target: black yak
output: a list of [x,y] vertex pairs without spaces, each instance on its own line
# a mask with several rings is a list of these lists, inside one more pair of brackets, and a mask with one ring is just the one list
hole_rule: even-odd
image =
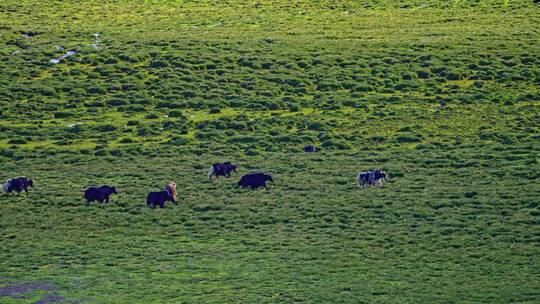
[[229,162],[225,162],[223,163],[217,163],[213,164],[208,173],[208,178],[211,179],[213,175],[214,177],[215,175],[217,179],[220,176],[230,177],[230,173],[234,171],[234,172],[238,172],[237,170],[238,166]]
[[166,201],[170,201],[176,204],[176,200],[174,196],[168,191],[166,190],[162,190],[164,191],[155,192],[151,192],[147,195],[146,202],[148,207],[154,208],[157,206],[161,207],[159,208],[164,208],[164,204]]
[[6,193],[10,193],[17,192],[18,195],[24,190],[28,196],[28,187],[33,187],[33,180],[28,178],[25,176],[20,176],[22,177],[18,177],[7,180],[5,184],[3,184],[2,188]]
[[102,185],[104,186],[96,187],[91,187],[87,188],[84,192],[84,197],[87,201],[87,203],[89,203],[93,201],[97,201],[101,203],[105,202],[109,204],[110,195],[113,194],[117,194],[116,188],[114,186]]
[[273,183],[274,181],[272,176],[268,174],[260,173],[254,173],[252,174],[247,174],[243,176],[237,184],[236,187],[251,187],[251,189],[262,187],[268,188],[267,186],[267,182],[270,181]]

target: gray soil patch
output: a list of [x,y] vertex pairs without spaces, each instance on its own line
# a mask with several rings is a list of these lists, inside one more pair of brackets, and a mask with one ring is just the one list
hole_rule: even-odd
[[[5,286],[0,288],[0,296],[5,296],[14,297],[19,295],[19,294],[31,292],[41,290],[47,291],[51,291],[56,290],[56,286],[53,283],[39,282],[37,283],[24,283]],[[53,303],[51,302],[43,302],[46,303]]]

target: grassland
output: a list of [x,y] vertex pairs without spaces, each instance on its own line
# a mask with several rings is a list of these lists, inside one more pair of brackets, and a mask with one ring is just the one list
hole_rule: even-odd
[[[540,68],[540,7],[528,1],[191,1],[64,1],[6,0],[0,7],[0,179],[26,174],[37,182],[29,197],[0,196],[0,288],[23,282],[52,282],[67,303],[480,303],[537,303],[540,298],[539,224],[540,220]],[[213,161],[238,161],[241,173],[260,171],[272,173],[277,181],[269,190],[252,191],[232,189],[237,178],[208,181],[205,174]],[[169,179],[178,183],[180,204],[154,211],[144,206],[145,193],[162,187]],[[382,166],[392,177],[385,188],[360,191],[354,182],[357,171]],[[120,192],[109,205],[85,205],[81,196],[86,185],[115,184]],[[1,303],[32,303],[42,298],[44,291],[16,297],[0,296]],[[305,154],[300,151],[307,143],[322,147],[322,153]],[[56,64],[49,62],[70,50],[78,52]],[[99,32],[97,49],[92,46]]]

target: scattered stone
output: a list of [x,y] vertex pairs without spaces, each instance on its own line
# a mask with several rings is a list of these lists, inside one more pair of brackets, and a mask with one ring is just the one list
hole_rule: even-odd
[[60,57],[55,59],[51,59],[50,62],[54,64],[58,64],[61,60],[70,56],[72,56],[76,54],[76,51],[68,51],[68,52]]
[[82,123],[80,122],[76,123],[73,123],[68,125],[68,128],[72,128],[76,126],[77,125],[82,125]]

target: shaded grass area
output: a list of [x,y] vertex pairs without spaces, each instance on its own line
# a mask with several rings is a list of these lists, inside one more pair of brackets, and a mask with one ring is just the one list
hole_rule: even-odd
[[[526,164],[527,158],[508,161],[493,144],[494,151],[482,156],[490,160],[479,161],[474,147],[448,153],[448,158],[470,159],[469,164],[447,163],[438,150],[423,153],[391,151],[364,153],[277,155],[239,159],[242,173],[258,170],[274,173],[277,184],[267,191],[233,190],[235,179],[206,181],[205,171],[215,156],[134,159],[95,160],[62,165],[60,160],[27,161],[28,173],[39,182],[30,197],[2,198],[2,225],[4,233],[2,268],[4,275],[12,280],[49,279],[65,288],[63,296],[94,301],[150,301],[154,300],[220,302],[227,301],[258,302],[329,301],[413,301],[439,302],[449,298],[471,301],[529,301],[538,297],[534,272],[538,251],[535,227],[538,223],[538,196],[540,192],[536,176],[514,176],[516,164]],[[147,209],[143,203],[146,192],[162,186],[169,179],[175,180],[180,190],[180,205],[158,210]],[[357,170],[382,164],[394,176],[384,189],[358,190],[354,180]],[[84,206],[81,187],[97,183],[115,183],[120,191],[111,204]],[[59,180],[58,171],[68,178]],[[9,173],[17,167],[6,167]]]

